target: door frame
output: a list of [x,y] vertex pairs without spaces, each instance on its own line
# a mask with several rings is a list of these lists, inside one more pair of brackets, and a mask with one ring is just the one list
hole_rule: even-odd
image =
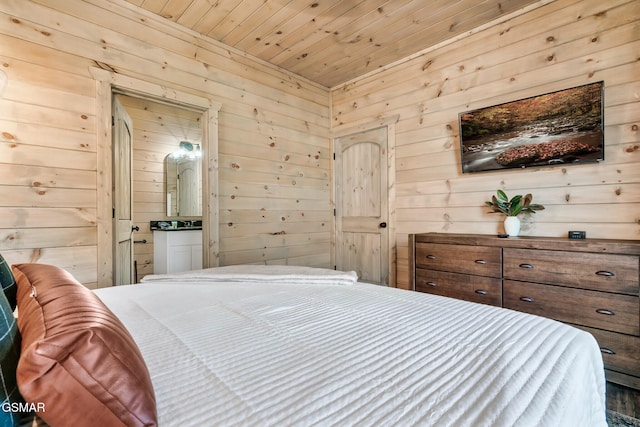
[[354,125],[343,125],[332,128],[330,132],[331,152],[334,153],[334,160],[331,171],[332,176],[331,180],[332,182],[330,200],[331,209],[334,213],[332,217],[331,250],[331,265],[336,265],[336,246],[337,226],[335,212],[336,212],[336,188],[338,184],[336,181],[335,143],[335,139],[345,137],[355,133],[364,132],[385,126],[387,129],[387,188],[388,202],[387,206],[388,230],[387,246],[389,283],[388,286],[392,287],[396,287],[397,264],[397,258],[395,204],[395,178],[396,174],[395,159],[396,133],[395,126],[399,119],[399,115],[395,115],[372,122],[366,122],[362,124]]
[[97,67],[89,67],[90,73],[96,82],[97,162],[97,288],[113,286],[113,267],[112,180],[113,175],[112,160],[111,98],[116,93],[153,101],[201,112],[202,140],[201,147],[202,151],[203,209],[202,216],[203,246],[203,268],[218,266],[219,258],[218,149],[218,114],[223,104],[208,98],[180,91]]

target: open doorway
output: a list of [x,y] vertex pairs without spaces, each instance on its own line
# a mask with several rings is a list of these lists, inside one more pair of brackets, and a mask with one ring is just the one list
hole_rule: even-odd
[[[128,282],[119,280],[118,272],[127,269],[127,254],[120,256],[117,248],[114,257],[114,264],[116,283],[137,283],[146,275],[154,272],[154,237],[150,225],[150,221],[163,221],[169,223],[176,220],[193,222],[202,220],[202,143],[201,112],[166,103],[159,103],[149,99],[114,93],[114,147],[118,147],[118,136],[124,133],[116,131],[123,127],[120,123],[127,120],[119,116],[128,116],[132,129],[130,188],[126,182],[114,187],[114,211],[117,216],[126,211],[119,201],[126,200],[129,187],[131,196],[131,222],[128,233],[114,234],[116,247],[132,247],[131,278]],[[117,173],[123,162],[115,162],[114,167],[114,177],[116,184],[124,173]],[[129,239],[129,245],[122,245],[122,239]],[[119,150],[114,149],[114,158],[119,155]],[[116,229],[121,221],[113,221]],[[119,115],[117,105],[123,110]],[[189,152],[183,147],[192,148]],[[203,257],[199,253],[200,263]]]
[[197,112],[200,116],[202,161],[202,188],[203,208],[202,213],[203,267],[218,266],[218,202],[217,195],[218,113],[222,105],[207,98],[172,90],[162,86],[115,73],[111,71],[91,66],[90,72],[96,81],[96,114],[99,118],[97,127],[98,139],[98,202],[98,287],[108,287],[114,284],[114,266],[115,262],[113,252],[114,233],[112,220],[113,216],[113,196],[112,185],[113,179],[112,148],[112,97],[114,93],[152,101]]

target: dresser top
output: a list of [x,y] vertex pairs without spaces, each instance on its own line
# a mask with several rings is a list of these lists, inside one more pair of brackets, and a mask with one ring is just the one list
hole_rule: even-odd
[[621,254],[640,255],[640,240],[602,239],[591,238],[581,239],[571,239],[564,237],[542,237],[526,236],[501,238],[495,235],[442,233],[421,233],[409,235],[414,238],[416,243],[435,243],[456,244],[510,248],[541,249],[570,251]]

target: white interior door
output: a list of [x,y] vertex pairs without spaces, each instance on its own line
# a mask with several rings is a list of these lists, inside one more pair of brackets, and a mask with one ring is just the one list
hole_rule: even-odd
[[335,172],[336,224],[336,269],[341,270],[352,270],[357,272],[360,281],[389,286],[389,257],[388,242],[389,236],[388,219],[388,167],[387,144],[388,128],[384,126],[375,129],[359,132],[333,139],[336,155]]
[[132,230],[133,226],[132,169],[132,134],[133,128],[131,119],[115,95],[112,102],[113,121],[113,194],[114,266],[114,285],[120,285],[134,283],[133,252],[133,245]]

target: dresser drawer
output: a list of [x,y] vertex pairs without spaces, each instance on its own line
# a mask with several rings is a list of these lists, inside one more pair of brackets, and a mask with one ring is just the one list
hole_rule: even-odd
[[504,278],[510,279],[552,284],[633,295],[639,295],[639,257],[634,255],[624,255],[559,251],[504,248]]
[[639,298],[632,296],[533,283],[505,280],[503,288],[503,299],[504,307],[555,319],[560,321],[609,330],[634,335],[640,335]]
[[501,279],[480,276],[476,276],[432,270],[416,269],[416,291],[481,303],[498,306],[502,306],[502,283]]
[[501,248],[477,246],[446,244],[416,243],[416,267],[422,267],[430,269],[453,272],[486,276],[500,278],[502,274],[502,264]]
[[577,326],[580,328],[592,334],[596,339],[600,347],[605,367],[610,370],[640,377],[640,337],[631,336],[587,327]]

